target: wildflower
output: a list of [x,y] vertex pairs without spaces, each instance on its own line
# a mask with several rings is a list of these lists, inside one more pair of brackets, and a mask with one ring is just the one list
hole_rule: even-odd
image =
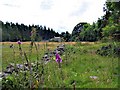
[[96,79],[99,77],[95,76],[90,76],[90,78],[95,80]]
[[16,66],[18,69],[22,69],[23,67],[23,65],[21,64],[16,64]]
[[52,58],[52,60],[55,60],[56,59],[54,55]]
[[21,43],[20,39],[19,41],[17,41],[18,44],[22,44]]
[[36,79],[35,83],[32,88],[34,88],[34,89],[39,87],[39,81],[37,80]]
[[56,55],[56,62],[61,63],[62,61],[62,60],[59,54],[57,52]]
[[2,76],[2,72],[0,72],[0,78]]

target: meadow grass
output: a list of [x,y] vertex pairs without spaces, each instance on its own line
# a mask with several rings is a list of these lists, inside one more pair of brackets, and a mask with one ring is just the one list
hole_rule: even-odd
[[[19,48],[19,45],[16,43],[9,42],[7,43],[3,42],[2,45],[2,62],[3,60],[2,65],[3,68],[1,69],[5,69],[6,66],[11,63],[19,63],[19,64],[23,62],[21,59]],[[47,49],[53,50],[56,46],[56,44],[50,45],[52,44],[48,44],[47,47],[45,47],[46,43],[41,43],[43,44],[36,43],[38,46],[38,54],[40,58],[41,59],[46,51],[47,51]],[[21,46],[21,47],[24,53],[25,51],[28,57],[30,53],[30,42],[26,43],[22,43]],[[35,48],[35,47],[34,45],[30,56],[31,62],[35,62],[36,60],[37,52]],[[13,44],[15,53],[14,55],[13,48],[10,48],[10,45]],[[15,61],[14,59],[15,57]]]
[[[78,88],[117,88],[118,86],[118,59],[117,57],[109,56],[101,56],[97,54],[96,55],[96,50],[100,48],[102,46],[110,44],[108,43],[102,43],[98,42],[94,43],[80,43],[80,42],[75,44],[65,43],[65,51],[61,57],[62,59],[61,68],[58,67],[58,63],[55,62],[55,57],[51,58],[50,62],[47,62],[49,63],[43,65],[44,67],[44,73],[43,77],[44,82],[41,84],[40,82],[38,86],[40,87],[51,88],[62,88],[60,87],[69,88],[73,88],[73,86],[72,82],[74,81],[75,83],[75,87]],[[2,63],[3,71],[9,63],[20,63],[24,62],[22,61],[20,56],[19,53],[18,45],[16,44],[14,44],[15,48],[14,47],[15,54],[13,53],[13,49],[11,48],[9,48],[10,43],[4,43],[2,47]],[[40,61],[45,52],[47,52],[48,49],[53,50],[57,47],[56,46],[60,44],[61,43],[47,43],[47,45],[46,47],[46,43],[42,44],[38,47],[38,51],[39,59]],[[31,61],[31,62],[35,62],[37,53],[35,49],[35,47],[33,47],[32,52],[30,57]],[[22,46],[22,50],[24,50],[28,56],[29,54],[29,44],[25,43],[23,43]],[[39,71],[41,71],[41,64],[39,67]],[[29,72],[27,75],[30,76]],[[14,54],[15,56],[15,61],[14,58]],[[34,82],[37,80],[33,80]]]

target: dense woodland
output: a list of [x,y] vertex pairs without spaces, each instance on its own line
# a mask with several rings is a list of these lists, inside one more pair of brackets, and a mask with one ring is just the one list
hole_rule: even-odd
[[26,41],[30,41],[30,36],[32,29],[32,27],[36,28],[37,35],[36,36],[36,41],[41,41],[48,40],[54,37],[62,37],[66,42],[71,41],[97,41],[103,39],[109,40],[110,39],[116,40],[120,40],[120,1],[118,2],[107,2],[107,0],[103,8],[104,16],[101,16],[101,18],[97,18],[99,19],[91,25],[90,24],[86,22],[82,22],[78,23],[74,28],[73,26],[73,30],[71,34],[67,31],[60,34],[54,30],[52,28],[40,25],[29,25],[29,26],[22,24],[15,23],[17,24],[15,24],[11,22],[9,23],[10,22],[3,23],[1,20],[0,22],[2,30],[2,41],[15,41],[19,40]]
[[2,22],[1,21],[2,25],[2,40],[5,41],[15,41],[19,40],[24,41],[30,41],[31,39],[30,40],[31,32],[33,27],[36,28],[36,41],[47,40],[54,37],[55,36],[59,36],[59,35],[58,31],[57,33],[52,29],[48,27],[48,28],[45,26],[34,25],[30,26],[29,24],[29,26],[22,24],[15,23],[17,24],[15,24],[11,22],[12,23],[6,22],[5,24]]

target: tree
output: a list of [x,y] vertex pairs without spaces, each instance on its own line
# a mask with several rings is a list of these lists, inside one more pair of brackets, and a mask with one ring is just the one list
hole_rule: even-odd
[[48,29],[45,25],[44,28],[41,24],[40,26],[38,25],[34,25],[33,23],[32,27],[30,24],[29,26],[22,24],[15,23],[17,24],[15,24],[11,22],[12,23],[7,22],[4,24],[1,20],[2,25],[1,29],[2,27],[2,39],[3,37],[2,41],[15,41],[20,40],[24,41],[28,41],[32,40],[30,39],[32,28],[36,28],[36,35],[35,40],[38,41],[45,40],[49,40],[49,39],[54,37],[55,36],[60,36],[58,32],[56,33],[52,28],[48,27]]
[[[106,11],[105,9],[106,15],[105,16],[107,19],[107,23],[105,27],[103,29],[103,35],[107,37],[115,37],[112,35],[116,34],[120,35],[120,22],[119,24],[120,16],[119,18],[120,14],[120,2],[106,2]],[[110,15],[107,14],[108,12],[109,14]]]

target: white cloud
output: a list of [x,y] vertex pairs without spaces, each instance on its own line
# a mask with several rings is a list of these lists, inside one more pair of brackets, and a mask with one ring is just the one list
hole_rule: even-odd
[[72,32],[74,26],[80,22],[87,22],[91,23],[96,20],[103,15],[103,11],[102,9],[105,2],[105,0],[0,0],[0,9],[1,13],[0,16],[0,20],[5,21],[3,22],[10,21],[16,23],[16,22],[20,23],[29,24],[34,24],[45,25],[48,27],[50,27],[59,32],[69,30],[67,31]]

